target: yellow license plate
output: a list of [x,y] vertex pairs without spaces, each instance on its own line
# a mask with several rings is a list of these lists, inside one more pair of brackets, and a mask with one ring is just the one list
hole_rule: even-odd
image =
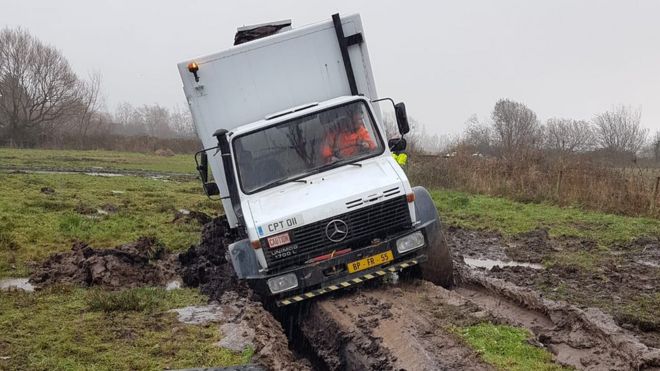
[[386,263],[393,260],[393,255],[391,251],[387,251],[382,253],[365,258],[354,262],[348,263],[347,267],[349,272],[352,273],[370,268],[379,265]]

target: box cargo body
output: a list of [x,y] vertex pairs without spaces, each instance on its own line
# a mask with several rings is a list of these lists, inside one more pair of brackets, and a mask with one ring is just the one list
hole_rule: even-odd
[[[198,135],[206,148],[215,146],[217,141],[213,134],[217,129],[232,129],[261,119],[276,112],[314,102],[322,102],[335,97],[352,95],[335,28],[332,19],[279,33],[230,48],[222,52],[181,62],[178,66],[184,85],[184,91],[192,113]],[[347,47],[358,91],[369,99],[378,99],[361,21],[359,15],[349,15],[341,18],[345,38],[357,35],[362,37],[362,41]],[[222,161],[210,161],[212,171],[222,196],[226,196],[229,190],[223,179]],[[199,81],[195,81],[195,77],[186,66],[193,61],[197,63]],[[227,214],[231,227],[236,226],[237,221],[232,212]],[[231,210],[230,200],[222,199],[225,210]],[[380,112],[376,109],[375,114],[380,122]]]

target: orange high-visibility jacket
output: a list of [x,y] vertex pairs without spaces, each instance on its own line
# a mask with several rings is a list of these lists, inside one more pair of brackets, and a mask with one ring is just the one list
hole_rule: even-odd
[[321,153],[324,159],[328,159],[333,156],[342,157],[347,157],[357,154],[362,147],[363,143],[367,143],[369,150],[376,148],[376,144],[364,126],[360,126],[356,131],[350,132],[343,132],[339,133],[335,132],[329,132],[326,137],[323,145],[321,149]]

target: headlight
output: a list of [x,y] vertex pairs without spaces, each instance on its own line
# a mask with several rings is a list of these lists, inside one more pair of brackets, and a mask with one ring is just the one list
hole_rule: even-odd
[[275,294],[289,290],[298,287],[297,276],[293,273],[289,273],[278,277],[270,278],[267,283],[271,292]]
[[399,253],[404,253],[423,246],[424,244],[424,237],[420,230],[411,234],[401,238],[396,241],[397,249]]

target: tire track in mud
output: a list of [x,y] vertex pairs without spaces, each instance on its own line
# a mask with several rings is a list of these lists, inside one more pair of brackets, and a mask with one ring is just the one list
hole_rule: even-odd
[[396,287],[382,287],[366,288],[324,299],[312,303],[308,315],[300,320],[300,333],[305,336],[316,356],[321,358],[329,370],[355,370],[360,369],[383,370],[422,370],[455,369],[485,370],[492,369],[450,329],[456,326],[461,327],[485,321],[508,324],[527,328],[534,336],[531,342],[550,351],[557,363],[585,370],[624,370],[650,369],[660,366],[660,350],[646,347],[627,331],[617,326],[611,318],[597,309],[582,310],[571,305],[547,300],[531,290],[521,288],[504,281],[490,278],[463,265],[459,269],[463,283],[454,290],[447,290],[429,282],[416,280],[403,282]]

